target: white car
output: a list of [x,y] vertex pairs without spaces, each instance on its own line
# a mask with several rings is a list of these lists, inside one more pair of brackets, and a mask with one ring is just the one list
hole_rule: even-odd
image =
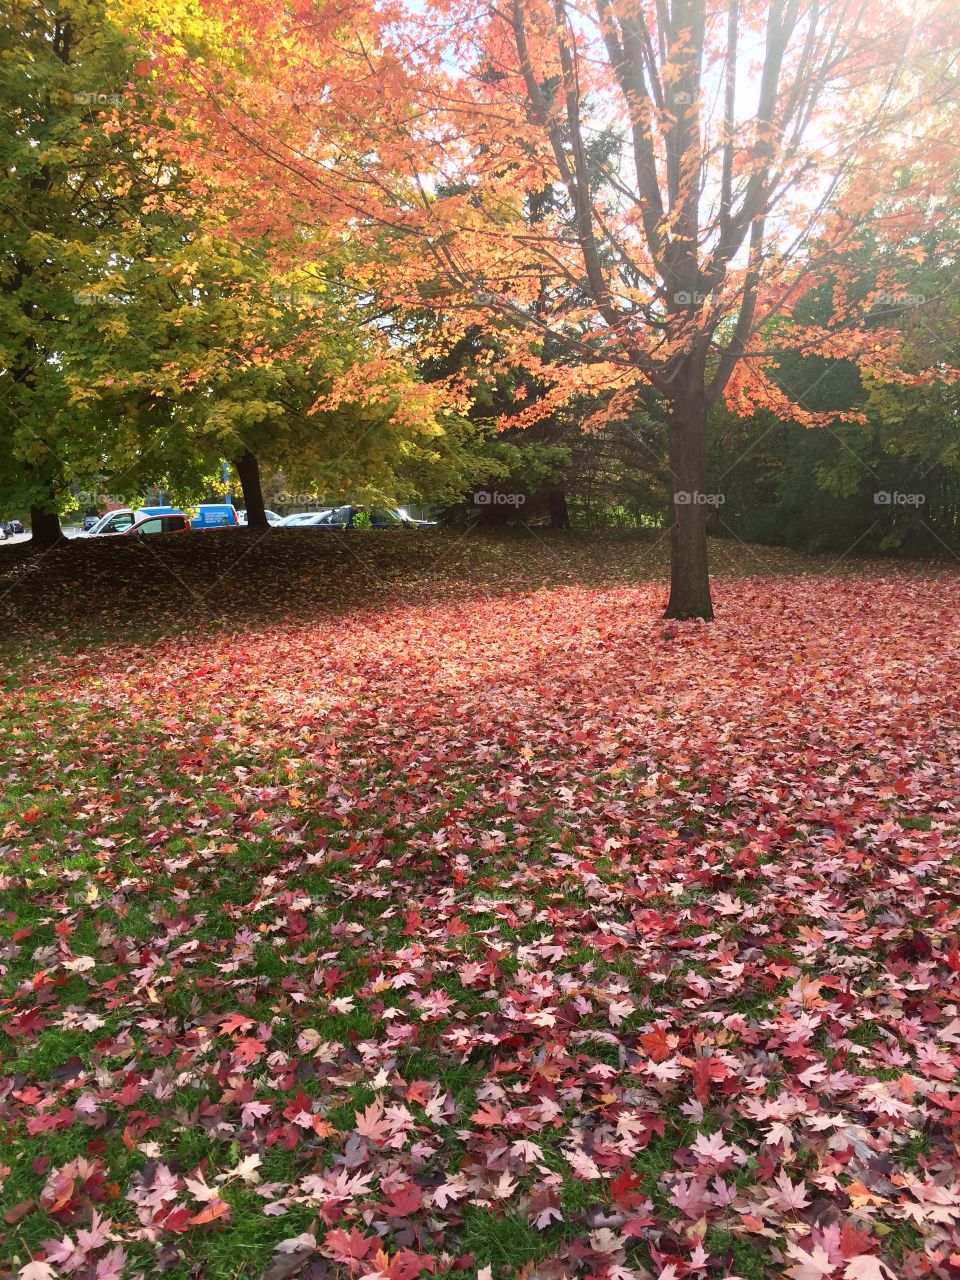
[[191,532],[191,521],[181,513],[176,514],[147,515],[137,519],[131,526],[124,530],[121,536],[127,537],[150,536],[158,534],[180,533]]
[[118,508],[105,513],[89,530],[79,532],[78,537],[100,537],[98,536],[124,534],[137,522],[147,517],[174,515],[184,517],[183,511],[177,507],[163,506],[159,507],[147,507],[135,510],[128,508]]
[[[267,521],[270,526],[278,526],[284,524],[284,519],[271,510],[267,509],[265,513]],[[248,522],[248,514],[246,510],[237,510],[238,523],[242,526],[246,526]]]
[[295,513],[285,517],[280,521],[280,525],[284,527],[296,527],[313,525],[319,522],[325,517],[329,515],[330,509],[320,511]]

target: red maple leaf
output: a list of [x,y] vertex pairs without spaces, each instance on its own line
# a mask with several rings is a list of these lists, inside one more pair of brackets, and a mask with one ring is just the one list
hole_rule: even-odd
[[324,1248],[336,1261],[345,1263],[366,1258],[376,1243],[375,1239],[366,1237],[353,1227],[348,1231],[341,1228],[334,1228],[326,1233],[324,1240]]
[[476,1111],[470,1116],[470,1120],[478,1126],[490,1128],[500,1125],[503,1120],[503,1115],[498,1106],[483,1101]]
[[413,1280],[423,1269],[423,1263],[418,1255],[410,1250],[403,1249],[391,1258],[387,1256],[382,1249],[378,1249],[371,1261],[381,1276],[388,1277],[388,1280]]
[[422,1204],[422,1193],[419,1187],[413,1182],[406,1182],[401,1187],[391,1190],[389,1194],[389,1207],[396,1216],[405,1217],[419,1209]]
[[253,1025],[253,1021],[249,1016],[238,1013],[233,1013],[222,1019],[218,1025],[223,1033],[232,1035],[237,1031],[248,1028]]
[[695,1084],[696,1097],[702,1104],[708,1100],[711,1082],[725,1080],[730,1074],[729,1067],[719,1059],[712,1057],[702,1057],[694,1060],[690,1068]]
[[266,1043],[252,1037],[244,1037],[236,1042],[233,1054],[234,1058],[243,1063],[249,1064],[261,1057],[267,1047]]
[[627,1207],[632,1207],[643,1201],[644,1197],[636,1192],[636,1188],[642,1186],[642,1179],[634,1174],[629,1168],[624,1168],[610,1183],[611,1194],[614,1201]]
[[231,1207],[228,1202],[217,1199],[209,1202],[196,1214],[189,1218],[189,1225],[204,1225],[229,1216],[231,1212]]

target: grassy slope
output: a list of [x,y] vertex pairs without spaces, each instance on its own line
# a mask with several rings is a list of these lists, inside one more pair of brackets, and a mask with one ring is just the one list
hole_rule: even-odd
[[[957,577],[886,569],[824,577],[825,565],[730,547],[714,626],[662,624],[661,552],[639,541],[320,539],[305,531],[275,539],[173,540],[155,552],[115,544],[0,562],[0,585],[24,649],[12,662],[2,717],[0,1102],[9,1270],[105,1213],[112,1238],[91,1248],[79,1275],[120,1245],[128,1272],[262,1276],[279,1241],[312,1230],[325,1252],[303,1256],[309,1277],[419,1265],[512,1275],[531,1261],[543,1277],[703,1265],[690,1274],[779,1275],[818,1248],[838,1277],[858,1254],[878,1255],[907,1275],[956,1250],[957,971],[957,648],[943,641],[960,596]],[[363,1261],[346,1263],[333,1227],[355,1229]],[[340,1170],[342,1196],[317,1180]],[[393,1263],[372,1261],[376,1236]]]

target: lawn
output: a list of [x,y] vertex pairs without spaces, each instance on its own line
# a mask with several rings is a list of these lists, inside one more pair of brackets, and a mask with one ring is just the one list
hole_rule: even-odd
[[6,1216],[0,1275],[217,1279],[360,1277],[774,1277],[857,1280],[960,1275],[960,799],[958,575],[946,568],[816,563],[760,549],[717,547],[716,623],[664,624],[660,550],[642,541],[320,539],[303,534],[274,541],[209,541],[201,564],[191,538],[156,553],[116,544],[0,561],[0,606],[7,611],[7,675],[0,722],[0,1211]]

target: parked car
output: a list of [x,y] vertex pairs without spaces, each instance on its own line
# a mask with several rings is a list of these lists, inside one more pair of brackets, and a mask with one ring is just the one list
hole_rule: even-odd
[[370,528],[375,529],[387,529],[401,527],[406,527],[406,521],[401,517],[396,509],[390,509],[371,507],[369,511]]
[[136,513],[130,508],[119,508],[104,514],[88,529],[83,530],[81,536],[94,537],[103,535],[123,533],[130,528],[137,518]]
[[438,522],[435,520],[424,519],[411,516],[405,507],[399,507],[391,510],[407,527],[418,528],[432,528],[437,527]]
[[[285,519],[271,510],[267,509],[265,513],[266,518],[269,525],[274,526],[284,525]],[[246,510],[238,510],[237,515],[240,525],[245,526],[248,524],[248,514]]]
[[412,517],[404,507],[390,508],[380,508],[372,507],[370,511],[371,528],[377,529],[399,527],[411,529],[435,527],[437,522]]
[[81,531],[87,533],[97,524],[100,518],[99,514],[95,513],[91,513],[84,517],[81,526]]
[[3,523],[3,527],[7,536],[12,536],[18,534],[23,534],[25,531],[25,527],[22,521],[17,518],[13,518]]
[[281,519],[280,525],[284,527],[294,527],[313,524],[317,522],[320,518],[329,514],[329,508],[321,511],[293,513]]
[[285,526],[312,527],[329,530],[344,530],[355,525],[357,516],[368,511],[371,528],[376,529],[433,527],[437,522],[420,520],[410,516],[405,508],[390,508],[372,507],[368,509],[361,505],[346,504],[316,512],[295,513],[282,519],[280,523]]
[[316,519],[308,522],[312,527],[327,529],[344,529],[351,526],[355,512],[360,509],[349,506],[340,506],[318,514]]
[[93,537],[126,533],[136,521],[146,516],[165,515],[176,515],[186,518],[180,509],[170,506],[160,506],[156,507],[145,507],[135,511],[129,508],[119,508],[104,514],[92,528],[80,536]]
[[193,523],[182,513],[171,513],[173,514],[148,515],[138,519],[122,532],[122,536],[135,536],[190,532]]
[[[403,508],[391,508],[371,507],[368,512],[370,528],[377,530],[396,528],[410,529],[428,526],[436,522],[419,521],[409,516]],[[341,529],[351,528],[355,525],[357,516],[367,510],[365,507],[350,504],[335,508],[322,519],[316,522],[318,528]]]
[[234,527],[240,523],[237,512],[232,503],[211,503],[199,505],[196,516],[191,518],[190,524],[193,529],[204,529]]

